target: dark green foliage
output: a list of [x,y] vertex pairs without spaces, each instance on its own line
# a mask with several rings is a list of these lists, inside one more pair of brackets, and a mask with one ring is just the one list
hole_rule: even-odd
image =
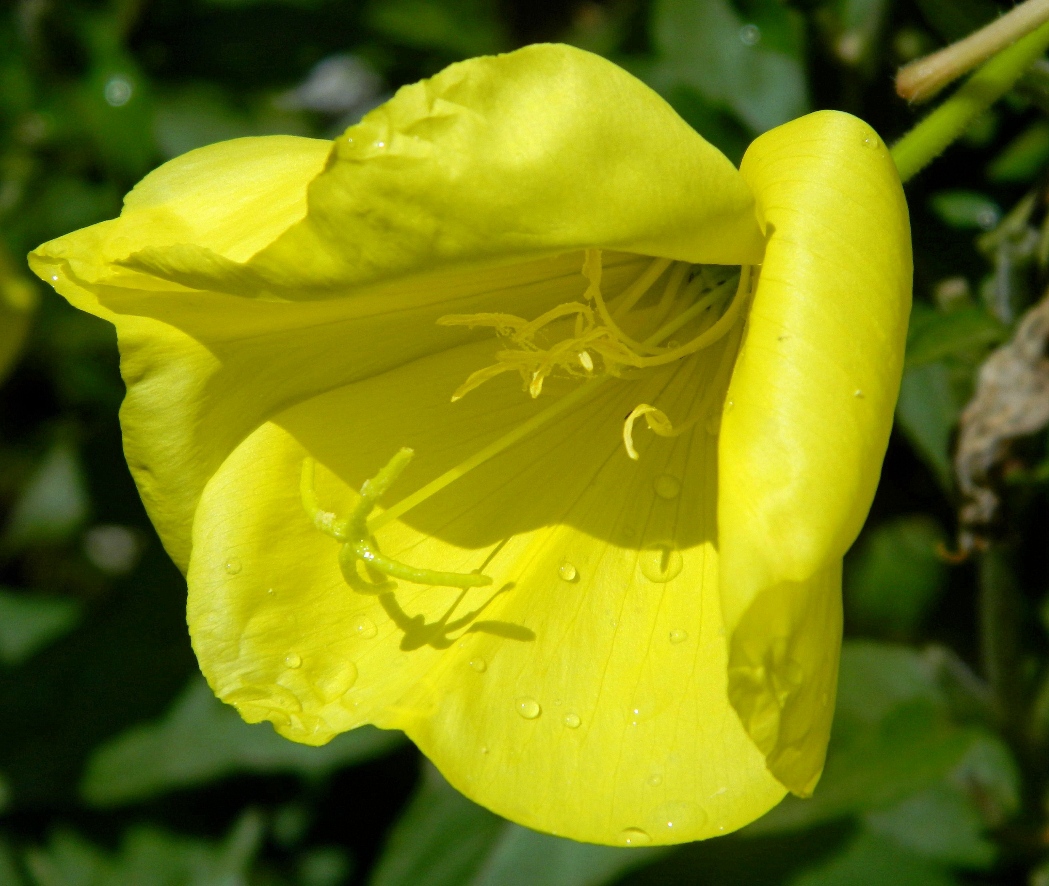
[[[875,508],[845,568],[846,642],[828,767],[813,799],[790,799],[739,834],[683,848],[630,850],[576,844],[510,824],[455,793],[399,734],[364,729],[317,749],[286,743],[266,725],[248,726],[213,697],[197,673],[185,629],[183,581],[159,547],[123,461],[116,415],[122,393],[112,330],[38,287],[42,303],[21,360],[0,390],[0,884],[15,886],[468,886],[697,884],[946,886],[965,882],[1048,883],[1046,799],[1049,782],[1049,588],[1045,542],[1049,461],[1044,432],[1014,442],[993,477],[1004,503],[982,569],[948,562],[958,503],[952,464],[957,424],[987,353],[1006,340],[1049,282],[1049,225],[1045,197],[1049,151],[1049,73],[1037,67],[955,147],[907,187],[915,239],[915,300],[898,419]],[[563,40],[606,55],[649,82],[698,130],[738,162],[752,136],[814,108],[839,108],[865,117],[891,144],[923,113],[894,97],[895,66],[993,19],[1009,4],[980,0],[398,0],[11,0],[0,5],[0,286],[28,275],[20,257],[42,241],[119,213],[121,196],[149,169],[194,147],[237,136],[276,132],[331,137],[401,86],[462,58],[541,40]]]

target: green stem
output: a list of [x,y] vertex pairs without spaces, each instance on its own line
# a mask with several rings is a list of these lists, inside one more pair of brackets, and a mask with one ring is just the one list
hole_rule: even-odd
[[980,655],[983,672],[991,691],[993,705],[1003,728],[1010,732],[1016,724],[1018,710],[1022,705],[1020,666],[1017,587],[1010,556],[1007,551],[993,545],[979,557],[978,597],[980,641]]
[[1041,56],[1049,45],[1049,22],[1038,28],[989,60],[961,87],[947,100],[921,121],[892,147],[891,153],[903,182],[907,181],[934,159],[963,133],[974,119],[1010,90],[1031,64]]

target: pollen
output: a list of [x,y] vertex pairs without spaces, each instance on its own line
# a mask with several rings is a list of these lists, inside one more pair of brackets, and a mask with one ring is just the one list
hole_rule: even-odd
[[[587,249],[581,271],[587,285],[579,300],[562,303],[531,320],[507,313],[455,314],[438,318],[439,326],[491,327],[506,347],[494,353],[495,362],[471,373],[451,396],[453,403],[499,374],[516,371],[530,397],[538,399],[548,378],[636,377],[637,371],[669,365],[711,346],[733,328],[751,291],[751,268],[744,267],[738,274],[726,267],[694,265],[662,258],[653,258],[634,281],[609,301],[602,290],[603,263],[601,249]],[[632,439],[634,423],[643,416],[650,430],[662,436],[675,436],[698,421],[698,415],[675,428],[664,412],[651,404],[640,404],[624,422],[623,437],[627,453],[633,459],[639,458]],[[683,346],[671,338],[681,332],[693,335]],[[660,293],[657,283],[665,281]]]

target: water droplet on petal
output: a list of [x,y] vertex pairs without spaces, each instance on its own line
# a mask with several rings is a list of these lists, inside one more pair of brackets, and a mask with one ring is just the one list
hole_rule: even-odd
[[565,582],[573,582],[577,580],[579,576],[578,571],[574,565],[568,561],[564,561],[560,566],[558,570],[559,575]]
[[276,592],[273,588],[269,588],[268,590],[267,588],[267,595],[272,595]]
[[51,279],[52,279],[53,282],[57,282],[59,278],[58,275],[52,275]]
[[489,748],[486,746],[482,746],[479,752],[483,755],[488,755],[489,753]]
[[377,630],[376,626],[372,620],[365,616],[359,616],[352,621],[351,629],[355,635],[363,639],[369,639],[374,638],[377,634]]
[[877,135],[873,133],[870,133],[864,137],[862,144],[866,147],[871,148],[875,148],[879,146],[879,139]]
[[681,481],[677,478],[669,474],[662,474],[654,481],[654,488],[657,495],[661,498],[667,500],[675,499],[679,494],[681,490]]
[[289,653],[284,660],[286,666],[292,669],[298,669],[302,664],[302,659],[297,653]]
[[864,392],[860,389],[856,389],[853,395],[854,397],[858,399],[862,399],[864,396]]
[[385,148],[386,144],[385,142],[380,140],[381,141],[375,141],[374,143],[374,147],[382,149],[383,148]]
[[660,786],[658,785],[662,784],[663,779],[662,775],[658,773],[654,773],[647,778],[647,784],[653,787]]
[[642,574],[651,581],[657,583],[666,583],[677,577],[681,573],[684,563],[682,553],[669,544],[663,544],[653,549],[641,551],[639,555],[639,563]]
[[541,708],[538,702],[531,698],[527,697],[522,697],[517,699],[516,704],[516,708],[519,714],[524,718],[530,720],[538,718],[541,713]]
[[480,674],[486,671],[487,665],[486,661],[482,658],[478,657],[470,660],[468,666]]
[[231,557],[224,563],[224,569],[227,574],[235,575],[241,572],[242,566],[240,559],[236,557]]
[[676,629],[669,632],[669,640],[671,644],[679,644],[688,639],[688,632],[684,630]]
[[563,721],[565,726],[571,729],[575,729],[579,727],[581,723],[581,719],[576,713],[569,713],[564,716]]
[[619,839],[620,844],[626,846],[650,844],[652,840],[650,835],[645,831],[639,828],[631,828],[624,829],[620,834]]

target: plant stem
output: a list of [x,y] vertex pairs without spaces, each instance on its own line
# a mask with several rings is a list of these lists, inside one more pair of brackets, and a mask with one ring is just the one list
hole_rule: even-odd
[[1049,46],[1049,23],[1046,23],[988,61],[953,95],[921,121],[892,147],[891,151],[902,181],[907,181],[934,159],[963,133],[974,119],[1008,91],[1026,70]]
[[919,102],[929,99],[948,84],[1034,30],[1049,19],[1049,0],[1027,0],[969,36],[905,66],[899,70],[896,80],[897,93],[908,101]]
[[998,546],[993,545],[979,557],[978,591],[978,614],[981,667],[990,688],[995,712],[1005,732],[1012,735],[1022,701],[1020,674],[1017,589],[1011,561],[1008,553]]

